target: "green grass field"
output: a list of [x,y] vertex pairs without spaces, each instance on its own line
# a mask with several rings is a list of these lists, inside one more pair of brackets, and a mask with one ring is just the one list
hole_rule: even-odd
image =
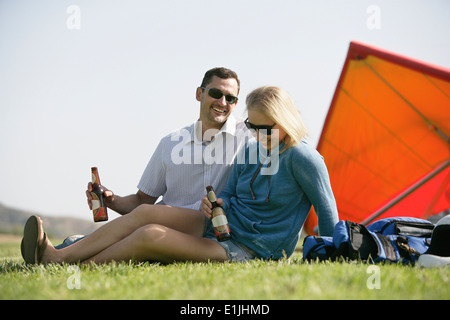
[[329,299],[450,299],[450,268],[436,269],[421,269],[417,267],[387,264],[374,266],[364,263],[304,263],[301,258],[301,253],[297,252],[289,259],[268,262],[256,261],[242,264],[220,263],[178,263],[170,265],[143,263],[116,263],[103,265],[75,266],[65,265],[25,266],[20,255],[19,238],[7,239],[0,238],[0,299],[174,299],[241,300],[266,299],[270,300]]

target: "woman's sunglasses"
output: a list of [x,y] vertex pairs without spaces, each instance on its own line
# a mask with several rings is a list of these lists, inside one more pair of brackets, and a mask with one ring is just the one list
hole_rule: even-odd
[[233,104],[237,103],[238,99],[238,98],[232,95],[226,95],[223,92],[218,89],[202,87],[200,87],[201,89],[206,90],[208,91],[208,95],[213,98],[216,99],[220,99],[225,95],[225,97],[226,101],[231,104]]
[[270,126],[271,125],[255,125],[248,121],[248,117],[244,122],[246,126],[248,129],[252,129],[256,131],[263,130],[263,132],[262,133],[266,135],[270,135],[272,134],[272,130],[276,124],[276,123]]

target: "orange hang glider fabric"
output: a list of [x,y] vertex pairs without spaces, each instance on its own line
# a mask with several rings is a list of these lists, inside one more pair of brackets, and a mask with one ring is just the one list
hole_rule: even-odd
[[[329,171],[331,183],[336,200],[340,219],[366,224],[381,218],[396,216],[407,216],[424,218],[450,209],[450,69],[429,64],[357,42],[351,42],[342,72],[316,149],[323,155]],[[305,225],[305,232],[314,233],[317,222],[316,214],[310,214]]]

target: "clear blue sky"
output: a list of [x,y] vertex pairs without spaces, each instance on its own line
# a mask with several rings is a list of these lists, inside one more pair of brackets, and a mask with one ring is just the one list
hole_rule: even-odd
[[236,70],[241,80],[241,92],[236,114],[244,117],[246,94],[260,85],[276,85],[284,88],[292,95],[310,131],[312,144],[316,145],[351,39],[438,65],[450,67],[450,0],[416,1],[412,0],[380,1],[350,0],[307,1],[297,0],[234,0],[228,1],[200,0],[172,1],[124,0],[0,0],[0,203],[22,209],[29,209],[41,214],[74,216],[92,220],[84,193],[90,177],[90,166],[98,166],[102,183],[120,195],[135,193],[138,181],[160,138],[173,130],[196,121],[200,107],[195,98],[195,89],[200,83],[205,71],[216,66],[224,66]]

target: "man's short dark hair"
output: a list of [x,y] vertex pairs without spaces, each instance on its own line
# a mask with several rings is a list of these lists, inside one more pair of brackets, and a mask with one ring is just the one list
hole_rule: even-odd
[[222,79],[227,79],[232,78],[236,80],[238,85],[238,94],[240,90],[240,82],[236,73],[233,71],[229,69],[221,67],[217,67],[207,71],[204,76],[203,80],[201,84],[201,87],[205,87],[211,82],[213,77],[216,76]]

